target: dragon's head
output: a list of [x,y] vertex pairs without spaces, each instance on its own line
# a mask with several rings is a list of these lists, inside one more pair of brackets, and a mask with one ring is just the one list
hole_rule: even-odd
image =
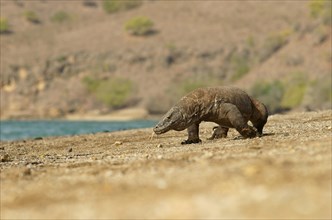
[[153,131],[158,135],[166,132],[170,130],[174,130],[179,131],[183,130],[187,128],[187,124],[185,119],[179,107],[174,106],[164,115],[162,120],[153,128]]

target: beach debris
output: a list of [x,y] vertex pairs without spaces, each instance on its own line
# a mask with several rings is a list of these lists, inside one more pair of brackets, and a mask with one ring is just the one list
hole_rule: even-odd
[[35,137],[34,140],[43,140],[43,137]]

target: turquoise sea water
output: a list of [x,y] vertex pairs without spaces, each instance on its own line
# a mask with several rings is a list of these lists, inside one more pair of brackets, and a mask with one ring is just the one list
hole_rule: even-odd
[[126,121],[122,122],[118,121],[103,122],[97,121],[64,121],[58,120],[42,121],[38,120],[34,121],[8,121],[0,121],[0,141],[16,140],[27,139],[32,139],[41,137],[54,136],[64,136],[82,134],[88,134],[100,132],[126,130],[130,129],[143,128],[153,127],[156,123],[155,121],[144,120],[132,121]]

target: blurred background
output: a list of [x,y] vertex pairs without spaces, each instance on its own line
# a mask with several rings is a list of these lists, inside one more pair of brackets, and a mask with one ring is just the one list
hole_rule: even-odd
[[138,0],[132,1],[99,0],[63,1],[36,0],[32,1],[12,0],[0,2],[1,10],[1,73],[0,83],[1,97],[1,119],[24,119],[77,118],[105,116],[125,109],[130,118],[145,118],[164,113],[182,96],[197,87],[221,85],[231,85],[240,87],[266,104],[272,114],[291,110],[295,111],[327,109],[331,109],[331,1],[326,0],[316,1],[177,1]]

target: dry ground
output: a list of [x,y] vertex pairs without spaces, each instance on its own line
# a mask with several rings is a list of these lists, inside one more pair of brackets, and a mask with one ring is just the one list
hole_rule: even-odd
[[2,142],[0,150],[2,156],[1,169],[1,219],[91,219],[102,218],[106,219],[133,218],[205,218],[260,218],[279,219],[284,218],[331,219],[331,131],[332,111],[325,112],[295,113],[288,115],[271,116],[265,130],[266,135],[261,138],[241,140],[235,131],[231,131],[227,139],[211,141],[206,141],[213,125],[207,123],[202,126],[201,132],[202,144],[188,145],[183,146],[179,144],[186,136],[186,132],[171,132],[151,139],[151,129],[147,129],[69,137],[47,138],[40,140],[30,140],[15,142]]

